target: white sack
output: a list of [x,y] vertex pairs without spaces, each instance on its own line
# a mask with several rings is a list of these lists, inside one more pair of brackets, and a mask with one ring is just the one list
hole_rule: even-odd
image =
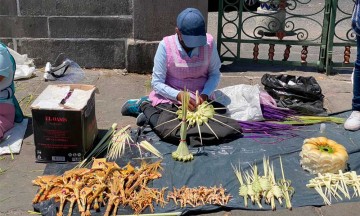
[[263,120],[263,117],[260,105],[260,89],[258,85],[253,85],[255,86],[250,85],[238,84],[240,85],[231,86],[219,89],[214,92],[216,101],[226,106],[228,112],[233,119],[243,121],[256,121]]
[[9,48],[8,49],[10,53],[14,58],[16,63],[16,68],[14,80],[29,78],[35,75],[35,68],[33,62],[33,60],[29,58],[28,57],[26,54],[22,55],[13,50]]

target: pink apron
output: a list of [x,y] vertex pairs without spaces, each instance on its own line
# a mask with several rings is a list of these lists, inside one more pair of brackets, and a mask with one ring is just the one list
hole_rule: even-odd
[[[181,56],[176,44],[176,40],[177,35],[168,36],[164,38],[165,45],[166,49],[167,61],[167,70],[165,83],[171,87],[178,90],[183,90],[185,86],[190,92],[195,93],[197,89],[201,93],[208,78],[208,69],[213,48],[213,39],[211,35],[207,34],[207,45],[199,47],[199,55],[190,58],[187,54],[186,56]],[[172,103],[174,102],[158,94],[154,91],[152,91],[149,96],[153,106],[163,103]]]

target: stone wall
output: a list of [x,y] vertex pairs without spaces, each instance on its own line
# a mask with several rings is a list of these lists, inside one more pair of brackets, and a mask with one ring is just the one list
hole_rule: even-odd
[[63,53],[83,67],[90,68],[126,68],[130,72],[151,72],[153,58],[159,41],[166,35],[173,34],[177,15],[181,10],[187,7],[195,7],[200,9],[207,18],[207,1],[199,0],[0,0],[0,40],[22,54],[28,54],[29,57],[34,58],[37,66],[42,67],[49,61],[54,61],[58,54]]

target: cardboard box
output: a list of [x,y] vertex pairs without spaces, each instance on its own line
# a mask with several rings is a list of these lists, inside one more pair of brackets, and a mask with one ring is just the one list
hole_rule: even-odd
[[33,130],[34,134],[36,161],[39,162],[77,162],[84,159],[84,155],[92,146],[98,132],[97,123],[95,113],[95,95],[96,87],[91,85],[70,84],[72,85],[49,85],[39,96],[31,106]]

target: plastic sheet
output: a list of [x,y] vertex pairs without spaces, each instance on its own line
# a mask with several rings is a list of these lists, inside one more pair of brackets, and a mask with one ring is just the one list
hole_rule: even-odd
[[[205,146],[202,151],[198,152],[199,148],[189,148],[195,155],[194,160],[190,162],[185,163],[174,161],[171,156],[171,152],[175,151],[177,146],[160,141],[158,137],[151,131],[146,134],[142,134],[165,156],[162,162],[163,169],[161,178],[153,181],[151,187],[159,188],[166,187],[170,190],[174,187],[179,188],[183,186],[192,187],[205,186],[209,187],[222,185],[233,197],[226,206],[208,205],[196,207],[195,208],[188,206],[184,208],[177,207],[171,200],[163,209],[159,206],[155,206],[155,213],[176,212],[180,211],[184,214],[193,215],[196,213],[204,214],[210,211],[219,211],[225,208],[228,210],[236,209],[259,210],[257,206],[253,205],[249,202],[248,208],[245,208],[243,198],[238,195],[239,187],[239,183],[233,171],[231,164],[240,165],[242,170],[246,171],[250,169],[250,165],[254,163],[258,164],[259,170],[262,174],[262,159],[264,155],[270,158],[270,162],[274,163],[276,179],[281,177],[281,171],[279,163],[279,157],[281,155],[285,174],[285,177],[292,181],[291,186],[296,189],[291,201],[294,208],[305,206],[320,206],[324,205],[323,200],[314,189],[306,188],[308,181],[316,176],[304,171],[300,165],[300,158],[299,154],[301,150],[302,144],[305,138],[320,136],[319,125],[313,125],[304,127],[292,132],[295,136],[289,138],[278,136],[256,139],[241,138],[229,143],[219,145]],[[326,133],[328,138],[332,139],[345,146],[349,154],[349,169],[360,173],[360,146],[356,144],[351,140],[360,140],[360,133],[355,133],[347,131],[342,127],[332,123],[326,123]],[[66,170],[72,169],[68,164],[47,164],[45,171],[46,174],[60,174]],[[346,199],[340,200],[332,200],[332,204],[343,202],[359,202],[360,198],[354,197],[350,200]],[[120,166],[125,166],[131,157],[125,155],[121,160],[117,161]],[[264,210],[272,210],[269,205],[263,204]],[[346,117],[351,113],[346,113],[337,116],[340,117]],[[276,203],[277,209],[281,209],[285,208]],[[139,163],[139,160],[132,160],[131,164]],[[124,209],[119,209],[118,214],[123,213]],[[351,194],[353,190],[349,188]]]
[[63,83],[73,84],[78,83],[85,78],[85,74],[81,67],[74,61],[69,59],[65,54],[61,53],[56,59],[54,63],[49,62],[46,64],[44,78],[47,81],[57,81]]
[[41,213],[44,216],[57,216],[57,210],[58,206],[55,202],[54,199],[50,199],[43,202],[38,203],[33,205],[34,210]]
[[28,119],[24,119],[21,123],[15,123],[14,127],[5,133],[4,138],[3,140],[0,140],[0,155],[7,154],[16,154],[20,153],[23,141],[24,136],[28,125]]
[[251,85],[240,84],[219,89],[214,92],[216,101],[226,106],[229,114],[232,118],[236,120],[247,121],[256,121],[263,120],[262,112],[260,105],[260,90],[258,85],[251,86]]

